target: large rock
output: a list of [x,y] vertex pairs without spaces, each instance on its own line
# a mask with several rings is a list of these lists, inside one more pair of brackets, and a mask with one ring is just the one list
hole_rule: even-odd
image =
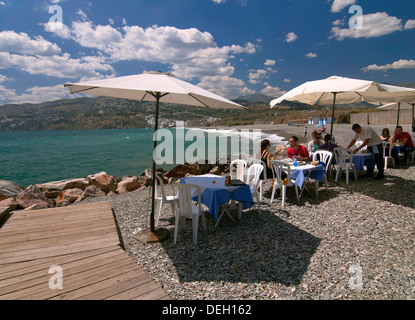
[[24,190],[24,188],[11,181],[1,180],[0,181],[0,201],[3,200],[10,198],[15,198],[18,194]]
[[79,202],[89,197],[102,197],[106,196],[105,192],[98,188],[93,185],[91,185],[85,189],[81,195],[75,202]]
[[70,204],[74,202],[80,197],[81,197],[84,191],[78,188],[73,188],[75,189],[70,189],[64,190],[61,192],[59,194],[56,200],[57,205],[60,206],[65,206]]
[[123,177],[122,181],[119,182],[117,188],[117,193],[120,194],[121,194],[127,191],[128,192],[133,191],[138,189],[141,185],[138,178],[135,176],[131,177]]
[[34,205],[37,205],[37,207],[45,208],[54,207],[54,202],[46,197],[44,193],[44,188],[37,184],[38,185],[31,185],[17,195],[16,201],[20,207],[25,209]]
[[84,178],[77,178],[75,179],[69,179],[57,181],[49,182],[39,185],[44,189],[44,193],[47,198],[56,198],[63,191],[69,189],[75,189],[75,188],[79,189],[84,190],[89,186],[89,182],[88,179]]
[[168,178],[172,177],[177,178],[184,177],[188,174],[194,175],[198,175],[202,173],[201,172],[198,163],[192,164],[185,163],[185,164],[178,165],[173,168],[164,175]]
[[104,172],[100,172],[93,175],[89,175],[88,178],[90,185],[93,185],[100,189],[106,193],[110,192],[111,191],[115,192],[117,188],[117,181],[115,177],[111,176]]

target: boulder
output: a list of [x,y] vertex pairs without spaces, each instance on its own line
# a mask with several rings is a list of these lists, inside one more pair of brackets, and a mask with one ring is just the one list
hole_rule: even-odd
[[84,190],[89,186],[89,182],[88,179],[84,178],[77,178],[75,179],[69,179],[57,181],[49,182],[39,185],[44,189],[44,193],[47,198],[56,198],[59,194],[61,192],[64,190],[77,188],[78,189]]
[[115,177],[111,176],[104,172],[100,172],[93,175],[90,175],[87,177],[90,185],[93,185],[100,189],[106,193],[110,192],[111,191],[115,192],[117,188],[117,181]]
[[55,205],[54,204],[53,200],[48,199],[44,194],[44,190],[41,186],[37,184],[38,185],[31,185],[17,195],[16,200],[16,201],[21,208],[25,209],[32,206],[36,204],[37,205],[41,206],[43,208],[49,207],[53,207]]
[[15,210],[19,208],[19,204],[13,198],[10,198],[0,201],[0,207],[7,208],[11,211]]
[[6,199],[11,198],[15,198],[18,194],[24,190],[24,188],[11,181],[1,180],[0,181],[0,201]]
[[93,185],[91,185],[84,190],[80,197],[77,198],[75,202],[79,202],[89,197],[102,197],[106,196],[105,192]]
[[128,192],[133,191],[138,189],[141,185],[139,181],[138,177],[134,176],[132,177],[123,177],[123,180],[118,183],[117,190],[116,190],[118,194],[121,194],[127,191]]
[[187,175],[185,174],[197,175],[201,174],[201,172],[198,163],[192,164],[184,163],[186,164],[178,165],[176,166],[166,173],[165,176],[168,178],[174,177],[175,178],[185,177]]
[[78,188],[73,188],[75,189],[70,189],[64,190],[61,192],[59,194],[56,200],[57,205],[60,206],[65,206],[70,204],[74,202],[80,197],[81,197],[84,191]]

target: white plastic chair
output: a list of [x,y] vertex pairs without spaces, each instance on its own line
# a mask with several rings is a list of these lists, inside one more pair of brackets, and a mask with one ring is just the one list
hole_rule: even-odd
[[[185,223],[187,217],[192,217],[193,239],[193,244],[197,245],[198,225],[199,217],[202,216],[202,219],[204,230],[207,231],[206,221],[205,217],[204,212],[201,207],[201,187],[196,185],[188,184],[177,184],[178,192],[178,208],[176,208],[175,221],[174,243],[176,245],[179,226],[181,225],[182,229],[184,229]],[[192,189],[197,191],[198,200],[196,206],[192,204]]]
[[[290,186],[294,186],[296,193],[298,203],[299,201],[299,195],[297,185],[294,184],[295,180],[291,180],[291,175],[290,166],[286,163],[279,161],[271,161],[271,167],[274,177],[274,183],[270,202],[272,203],[274,199],[275,194],[277,187],[280,187],[282,192],[282,208],[286,207],[285,206],[286,192],[286,188]],[[285,172],[287,176],[284,180],[281,177],[283,172]]]
[[316,150],[316,151],[313,155],[313,161],[319,161],[324,162],[326,166],[325,171],[324,177],[325,179],[326,191],[328,188],[327,172],[330,170],[331,162],[332,164],[333,153],[329,151],[323,150]]
[[[262,164],[253,164],[248,168],[247,179],[246,184],[249,186],[252,196],[256,196],[259,214],[261,215],[259,199],[259,194],[258,196],[257,188],[261,172],[265,169],[264,168]],[[239,210],[239,214],[238,212],[239,219],[241,219],[241,210]],[[242,204],[240,203],[239,204],[241,209]]]
[[336,168],[337,170],[336,175],[335,182],[337,182],[342,170],[345,169],[346,171],[346,183],[349,184],[349,170],[353,170],[355,178],[356,181],[357,179],[357,173],[354,165],[352,159],[353,161],[353,153],[352,149],[336,147],[338,148],[334,148],[334,152],[336,163]]
[[395,160],[392,156],[392,145],[390,142],[386,141],[382,141],[383,152],[383,156],[385,164],[385,167],[383,168],[387,169],[388,168],[388,164],[390,158],[391,160],[391,166],[395,167]]
[[164,186],[163,180],[158,176],[156,176],[155,193],[155,226],[158,226],[161,210],[163,204],[170,204],[172,209],[173,217],[175,214],[175,206],[177,199],[175,194],[174,186],[170,185],[172,187],[174,195],[170,195],[166,196]]
[[243,182],[244,182],[244,176],[245,170],[247,166],[247,162],[246,161],[241,159],[236,159],[238,160],[233,160],[230,165],[230,175],[232,179],[238,179]]

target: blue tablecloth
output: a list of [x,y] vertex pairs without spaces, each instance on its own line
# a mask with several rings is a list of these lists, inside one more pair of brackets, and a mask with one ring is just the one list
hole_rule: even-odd
[[353,155],[353,163],[355,166],[356,170],[363,171],[364,171],[364,166],[369,167],[374,167],[375,165],[375,158],[374,154],[370,153],[359,153]]
[[293,167],[291,167],[291,179],[295,180],[294,184],[301,188],[309,172],[310,172],[310,176],[309,177],[315,180],[322,181],[324,181],[325,168],[321,165],[314,166],[310,165],[305,165],[307,166],[300,166],[296,167],[293,171]]
[[[241,202],[245,207],[250,208],[254,203],[250,190],[248,185],[246,185],[235,187],[218,187],[220,188],[207,187],[204,185],[204,189],[201,195],[201,202],[206,205],[209,209],[209,213],[213,215],[217,221],[218,219],[219,207],[224,204],[228,203],[232,199]],[[197,176],[189,178],[191,184],[198,185],[197,180]],[[186,178],[181,178],[179,183],[186,183]],[[197,195],[191,199],[197,201]]]

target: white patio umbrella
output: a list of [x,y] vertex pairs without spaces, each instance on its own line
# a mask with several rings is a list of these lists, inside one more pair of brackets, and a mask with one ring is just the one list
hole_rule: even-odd
[[[140,101],[154,101],[156,105],[155,134],[158,129],[159,103],[169,103],[214,108],[246,108],[240,105],[220,96],[184,81],[178,79],[169,73],[162,74],[161,72],[149,72],[143,74],[76,83],[74,84],[65,84],[64,86],[69,88],[71,93],[82,93],[92,95],[104,96],[135,100]],[[140,236],[150,242],[163,241],[168,235],[168,231],[164,229],[155,230],[154,215],[155,174],[156,170],[156,164],[153,156],[152,177],[152,206],[150,218],[150,228],[140,232]],[[155,138],[153,153],[157,146],[157,141]]]
[[331,135],[333,130],[335,103],[345,104],[365,101],[369,103],[375,104],[387,102],[412,102],[415,97],[415,89],[382,84],[371,81],[334,76],[325,79],[307,82],[295,88],[278,98],[270,102],[271,108],[285,100],[290,101],[295,101],[312,105],[333,105],[332,112]]
[[[411,103],[407,103],[393,102],[395,103],[390,103],[379,107],[376,109],[387,110],[397,110],[397,127],[399,124],[400,114],[400,110],[407,110],[412,109],[412,128],[414,128],[415,127],[414,118],[414,109],[415,103],[413,102]],[[415,101],[415,99],[413,100],[414,101]]]

